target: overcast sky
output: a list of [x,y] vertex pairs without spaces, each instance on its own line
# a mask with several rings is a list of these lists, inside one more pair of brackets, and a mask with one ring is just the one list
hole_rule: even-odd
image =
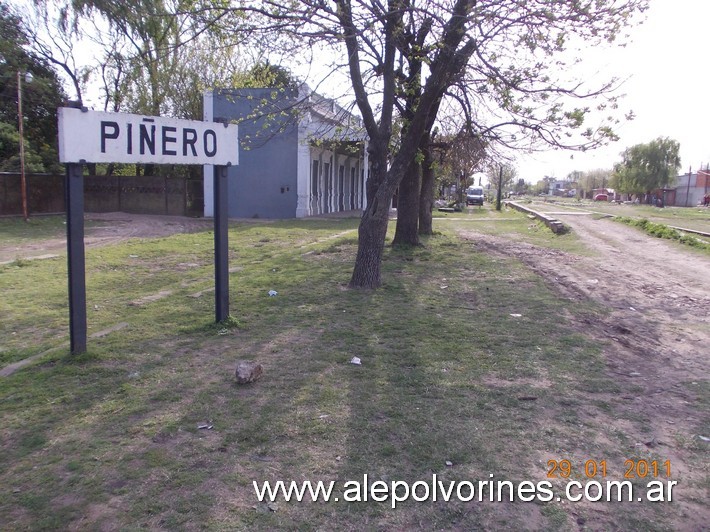
[[594,49],[588,51],[592,64],[599,64],[611,74],[629,77],[620,91],[626,95],[620,102],[620,109],[632,109],[637,118],[617,128],[621,139],[607,147],[585,153],[561,151],[543,153],[518,159],[519,175],[533,183],[546,175],[562,178],[575,170],[585,171],[600,168],[610,168],[621,159],[620,154],[624,149],[635,144],[648,142],[660,136],[672,138],[680,143],[681,173],[687,173],[690,165],[694,171],[710,164],[710,36],[707,31],[710,20],[710,3],[705,0],[651,0],[646,21],[631,30],[633,41],[624,49],[616,49],[613,53],[605,52],[602,59]]

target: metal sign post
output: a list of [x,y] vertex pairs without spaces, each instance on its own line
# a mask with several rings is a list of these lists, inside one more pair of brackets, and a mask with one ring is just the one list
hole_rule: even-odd
[[215,166],[214,171],[214,232],[215,254],[215,306],[216,322],[224,321],[229,315],[229,287],[228,264],[228,213],[227,166]]
[[87,330],[84,233],[84,190],[83,163],[126,163],[214,165],[215,313],[217,323],[229,318],[228,237],[228,166],[238,163],[238,131],[235,125],[128,114],[95,112],[82,108],[63,107],[58,109],[59,148],[60,162],[67,164],[66,194],[68,269],[70,324],[70,348],[72,354],[84,353],[87,347]]
[[69,291],[70,331],[70,352],[74,354],[86,352],[87,342],[87,323],[85,277],[84,217],[84,187],[83,168],[81,164],[66,164],[66,173],[65,198],[67,224],[68,278]]

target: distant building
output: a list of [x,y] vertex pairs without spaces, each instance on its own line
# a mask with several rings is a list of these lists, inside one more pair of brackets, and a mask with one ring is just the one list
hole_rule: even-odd
[[[368,164],[365,135],[359,119],[332,101],[318,95],[303,84],[299,89],[223,89],[207,92],[204,96],[204,120],[238,122],[240,143],[239,164],[228,169],[229,216],[245,218],[298,218],[342,211],[361,210],[366,206],[365,191]],[[204,192],[204,216],[213,216],[213,168],[205,167]]]
[[577,181],[571,181],[568,179],[563,180],[555,180],[551,181],[549,191],[549,195],[554,196],[574,197],[576,194]]
[[702,169],[695,173],[688,173],[677,176],[675,184],[675,205],[691,207],[701,204],[704,196],[710,192],[710,169]]

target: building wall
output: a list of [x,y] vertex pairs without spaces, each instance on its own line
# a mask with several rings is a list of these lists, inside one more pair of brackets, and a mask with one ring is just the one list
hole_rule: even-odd
[[[297,119],[288,110],[296,95],[280,94],[271,89],[233,89],[216,91],[209,98],[205,98],[206,108],[211,99],[213,120],[225,119],[238,121],[240,145],[239,164],[228,169],[229,217],[282,219],[296,217],[297,193],[298,129]],[[212,206],[207,204],[212,196],[212,186],[205,186],[205,216],[213,214]],[[207,169],[205,183],[212,180],[212,173]]]
[[[305,111],[299,115],[289,109],[304,95],[267,89],[234,89],[205,94],[205,121],[225,119],[238,122],[240,144],[239,165],[229,169],[229,217],[289,218],[310,216],[364,208],[365,188],[364,141],[360,141],[356,153],[349,153],[341,147],[342,128],[339,122],[315,110]],[[213,167],[205,167],[205,216],[213,216],[212,193]]]
[[699,173],[678,175],[676,182],[676,189],[675,206],[681,206],[694,207],[702,203],[703,196],[710,191],[710,184],[703,170]]

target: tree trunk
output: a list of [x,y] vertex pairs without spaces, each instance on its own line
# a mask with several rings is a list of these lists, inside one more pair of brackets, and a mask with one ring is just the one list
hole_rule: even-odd
[[434,199],[434,186],[435,182],[434,167],[434,161],[430,141],[430,137],[427,133],[422,140],[422,149],[424,156],[424,161],[422,165],[422,176],[421,189],[419,203],[419,235],[433,235],[433,221],[432,214]]
[[387,170],[387,154],[381,154],[379,149],[374,147],[375,143],[371,141],[368,148],[369,150],[370,162],[368,176],[365,185],[366,200],[368,206],[374,201],[376,194],[385,177]]
[[358,105],[370,139],[370,148],[372,152],[371,169],[377,169],[367,187],[368,206],[360,222],[358,249],[355,265],[349,286],[353,288],[378,288],[381,283],[380,271],[391,199],[409,166],[414,159],[424,134],[430,130],[445,90],[453,84],[455,76],[461,72],[476,49],[477,40],[469,39],[459,48],[466,35],[466,23],[469,13],[476,4],[475,0],[456,0],[451,10],[451,17],[445,26],[445,31],[440,41],[441,46],[430,68],[430,73],[420,97],[418,105],[397,152],[387,170],[387,151],[392,129],[392,116],[395,94],[395,79],[393,73],[396,40],[394,28],[398,28],[402,19],[395,8],[385,27],[385,54],[381,113],[378,126],[364,86],[360,64],[358,33],[353,23],[353,16],[349,2],[338,2],[338,17],[344,30],[343,34],[349,57],[350,76]]
[[388,225],[391,200],[404,173],[402,167],[396,165],[391,168],[387,169],[387,151],[371,145],[371,160],[369,180],[380,185],[375,189],[368,187],[368,193],[372,190],[372,197],[368,197],[368,203],[359,224],[358,233],[358,250],[349,288],[375,289],[381,285],[381,264]]
[[375,289],[381,285],[381,275],[380,270],[389,215],[389,206],[392,197],[393,191],[386,198],[385,186],[381,186],[378,190],[376,195],[370,203],[362,216],[358,230],[358,250],[349,288]]
[[420,245],[418,229],[419,208],[421,188],[421,165],[416,160],[412,160],[403,179],[400,183],[397,208],[397,221],[395,234],[392,246],[408,245],[411,246],[416,246]]

